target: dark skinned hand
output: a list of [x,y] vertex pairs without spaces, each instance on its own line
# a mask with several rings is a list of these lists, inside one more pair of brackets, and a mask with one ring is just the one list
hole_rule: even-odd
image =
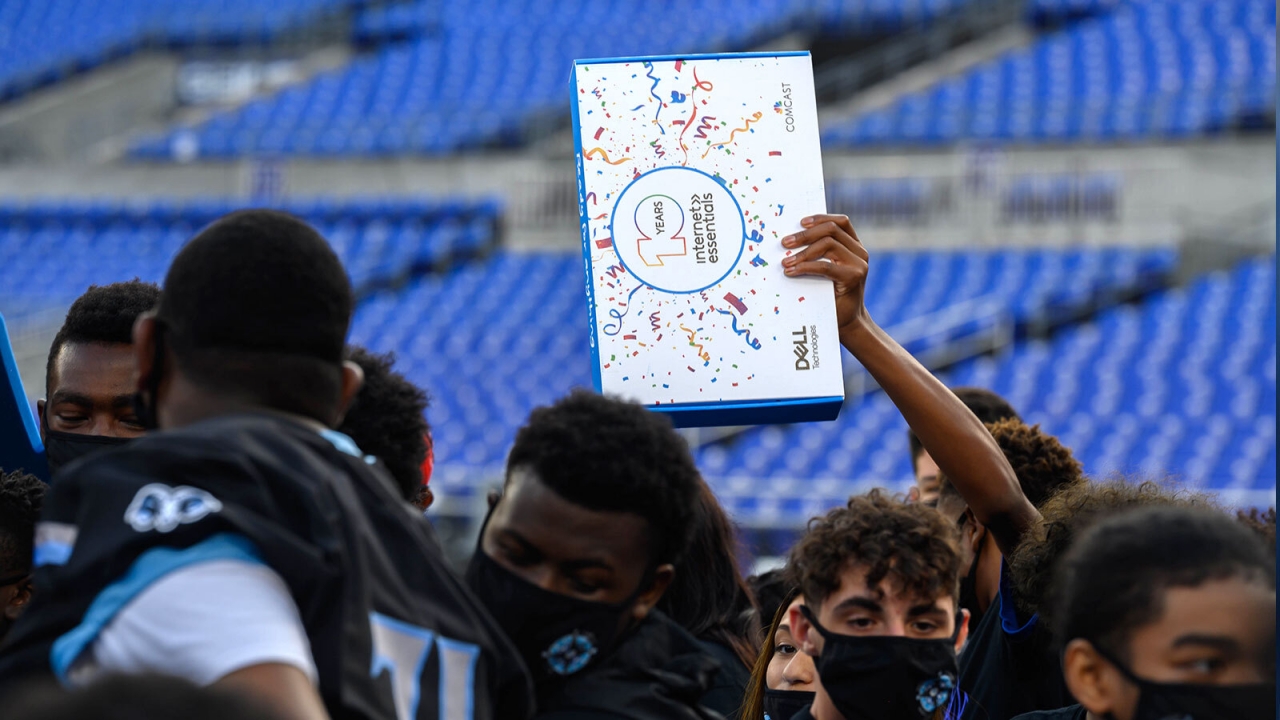
[[865,286],[869,265],[869,256],[846,215],[821,214],[803,218],[800,223],[804,229],[797,233],[783,238],[782,246],[795,252],[782,261],[785,274],[792,277],[809,276],[820,276],[832,279],[834,286],[838,328],[843,339],[850,330],[862,329],[872,323],[864,303]]

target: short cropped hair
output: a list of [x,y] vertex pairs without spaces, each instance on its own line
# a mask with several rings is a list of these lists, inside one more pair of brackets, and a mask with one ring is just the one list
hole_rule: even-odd
[[[1042,431],[1039,425],[1028,426],[1015,418],[988,423],[987,427],[1013,469],[1023,493],[1034,507],[1038,507],[1063,488],[1084,481],[1083,467],[1057,438]],[[960,495],[947,478],[943,477],[940,486],[940,507],[944,504],[941,499]]]
[[687,445],[665,417],[634,403],[577,389],[553,405],[536,408],[518,432],[507,460],[507,475],[520,468],[533,472],[540,482],[571,503],[596,511],[636,513],[648,522],[653,566],[677,562],[691,537],[694,505],[699,488],[699,475]]
[[[52,341],[46,365],[46,383],[52,375],[54,364],[63,346],[70,343],[132,344],[132,328],[139,315],[155,308],[160,296],[160,286],[136,279],[101,286],[91,285],[88,290],[73,302],[62,325]],[[46,385],[46,394],[51,388]]]
[[364,382],[338,430],[350,436],[364,453],[378,457],[389,471],[405,499],[413,502],[423,482],[422,467],[428,452],[426,436],[430,429],[424,413],[428,406],[427,393],[393,369],[395,353],[376,354],[360,346],[349,346],[345,355],[363,369]]
[[1013,600],[1020,613],[1029,616],[1046,608],[1048,592],[1057,564],[1073,544],[1087,529],[1105,519],[1129,510],[1146,507],[1170,507],[1216,509],[1216,505],[1208,496],[1174,488],[1167,488],[1154,482],[1133,483],[1122,481],[1097,482],[1090,481],[1068,485],[1040,506],[1041,519],[1023,538],[1006,562],[1012,584]]
[[[1003,397],[987,389],[972,387],[952,388],[953,393],[985,424],[1007,419],[1020,419],[1019,415]],[[908,430],[911,460],[914,467],[918,458],[925,449],[913,431]]]
[[0,468],[0,573],[14,573],[29,569],[32,561],[35,525],[39,518],[47,485],[34,476],[20,470],[4,473]]
[[957,600],[959,593],[960,559],[958,529],[935,509],[918,503],[905,503],[879,490],[873,490],[869,494],[850,497],[846,507],[832,510],[822,517],[812,519],[806,532],[791,550],[787,567],[788,576],[815,611],[840,587],[842,574],[852,566],[866,567],[868,587],[874,589],[886,578],[900,585],[904,592],[924,598],[937,598],[945,595]]
[[309,225],[286,213],[270,210],[243,210],[226,215],[205,228],[178,253],[165,278],[156,318],[182,370],[205,389],[247,397],[266,407],[312,417],[326,423],[332,421],[341,394],[343,350],[355,300],[343,266],[326,241]]
[[1196,587],[1210,581],[1238,577],[1275,588],[1275,562],[1255,535],[1222,512],[1198,507],[1142,507],[1100,521],[1083,533],[1061,561],[1052,586],[1047,618],[1055,630],[1060,647],[1077,638],[1086,639],[1104,652],[1128,662],[1128,644],[1134,631],[1157,620],[1162,615],[1164,591],[1176,587]]
[[1273,557],[1276,552],[1276,523],[1277,517],[1276,508],[1272,507],[1264,511],[1257,508],[1237,510],[1237,520],[1260,538]]

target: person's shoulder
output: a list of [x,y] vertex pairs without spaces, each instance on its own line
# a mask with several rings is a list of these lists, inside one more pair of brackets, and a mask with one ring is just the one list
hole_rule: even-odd
[[1087,720],[1087,712],[1081,705],[1073,705],[1067,707],[1051,710],[1030,712],[1016,716],[1011,720]]

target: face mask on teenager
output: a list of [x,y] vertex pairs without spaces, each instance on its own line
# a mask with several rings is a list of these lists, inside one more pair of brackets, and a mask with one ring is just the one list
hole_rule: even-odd
[[[1273,720],[1276,716],[1276,682],[1229,685],[1158,683],[1139,678],[1124,664],[1100,650],[1101,655],[1139,689],[1139,698],[1132,720]],[[1108,720],[1114,720],[1114,716],[1107,714]]]
[[812,705],[816,693],[811,691],[772,690],[768,689],[764,692],[763,706],[765,720],[790,720],[802,710]]
[[480,599],[521,654],[540,694],[600,661],[616,646],[624,626],[624,619],[649,581],[648,575],[631,596],[617,604],[588,601],[548,591],[525,581],[489,557],[479,542],[466,574],[467,585]]
[[56,473],[59,469],[75,460],[127,443],[135,438],[90,435],[46,430],[44,442],[50,473]]
[[836,709],[846,718],[888,718],[905,720],[932,717],[935,712],[947,708],[957,690],[958,671],[954,639],[925,640],[894,636],[854,636],[832,633],[820,625],[808,606],[802,606],[800,610],[825,641],[822,653],[814,661],[823,688],[831,698]]

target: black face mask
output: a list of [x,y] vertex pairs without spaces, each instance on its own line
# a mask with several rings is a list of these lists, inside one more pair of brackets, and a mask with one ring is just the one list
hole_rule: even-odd
[[792,720],[798,713],[812,705],[816,693],[811,691],[765,690],[763,703],[764,715],[764,720]]
[[50,472],[55,474],[62,467],[80,458],[92,455],[112,447],[116,447],[129,442],[134,438],[115,437],[80,434],[58,431],[46,430],[44,443]]
[[519,651],[530,672],[540,697],[544,697],[568,678],[598,663],[614,649],[622,634],[624,619],[640,594],[651,582],[647,574],[633,595],[618,603],[605,603],[584,600],[548,591],[529,583],[500,565],[485,553],[479,543],[466,572],[466,583],[481,600],[502,629]]
[[830,632],[821,626],[807,606],[801,606],[801,611],[824,639],[823,653],[814,661],[823,688],[831,698],[836,709],[848,720],[905,720],[934,717],[935,712],[945,710],[957,691],[958,669],[954,646],[955,639],[925,640],[893,636],[850,636]]
[[1139,699],[1132,720],[1273,720],[1276,716],[1276,682],[1230,685],[1214,685],[1154,682],[1138,677],[1125,665],[1095,646],[1101,655],[1139,689]]

